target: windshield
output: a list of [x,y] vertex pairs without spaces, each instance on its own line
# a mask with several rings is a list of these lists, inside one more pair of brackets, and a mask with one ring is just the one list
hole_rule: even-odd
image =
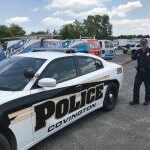
[[45,61],[44,59],[40,59],[27,57],[11,57],[13,58],[6,59],[0,62],[0,90],[9,91],[16,91],[23,90],[24,88],[30,80],[31,79],[26,78],[24,75],[25,70],[30,68],[35,72],[40,68]]

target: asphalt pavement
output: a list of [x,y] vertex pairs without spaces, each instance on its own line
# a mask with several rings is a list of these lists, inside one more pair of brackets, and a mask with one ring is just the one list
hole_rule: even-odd
[[[115,109],[111,111],[106,113],[101,110],[98,110],[88,115],[77,121],[46,139],[41,142],[29,150],[150,150],[150,106],[143,106],[141,102],[144,102],[144,87],[142,84],[141,91],[141,97],[140,95],[141,104],[136,106],[130,106],[128,102],[132,100],[132,94],[134,78],[136,72],[134,67],[137,63],[133,62],[124,67],[124,82],[121,90],[119,94],[119,100],[118,104]],[[112,60],[115,62],[122,62],[129,56],[125,55],[121,55]]]

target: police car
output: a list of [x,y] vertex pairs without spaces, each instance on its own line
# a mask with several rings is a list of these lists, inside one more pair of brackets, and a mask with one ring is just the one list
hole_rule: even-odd
[[36,52],[20,54],[4,60],[0,64],[0,150],[26,150],[45,138],[91,112],[97,109],[102,108],[107,111],[111,110],[116,106],[117,102],[118,92],[122,84],[123,78],[123,71],[121,66],[114,63],[108,62],[96,56],[88,54],[79,53],[75,53],[71,50],[66,51],[54,50],[46,51],[36,50]]

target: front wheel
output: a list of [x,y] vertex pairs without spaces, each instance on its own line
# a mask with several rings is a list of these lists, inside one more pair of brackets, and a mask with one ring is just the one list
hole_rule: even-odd
[[113,83],[110,83],[107,88],[103,104],[103,110],[108,111],[112,110],[116,105],[118,100],[118,92],[119,90],[117,84]]
[[6,137],[1,134],[0,135],[0,150],[11,150],[11,148],[10,144],[7,139]]

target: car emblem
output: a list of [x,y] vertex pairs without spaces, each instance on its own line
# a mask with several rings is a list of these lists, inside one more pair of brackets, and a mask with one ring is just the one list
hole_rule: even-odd
[[147,57],[148,55],[149,57],[150,53],[147,53]]

